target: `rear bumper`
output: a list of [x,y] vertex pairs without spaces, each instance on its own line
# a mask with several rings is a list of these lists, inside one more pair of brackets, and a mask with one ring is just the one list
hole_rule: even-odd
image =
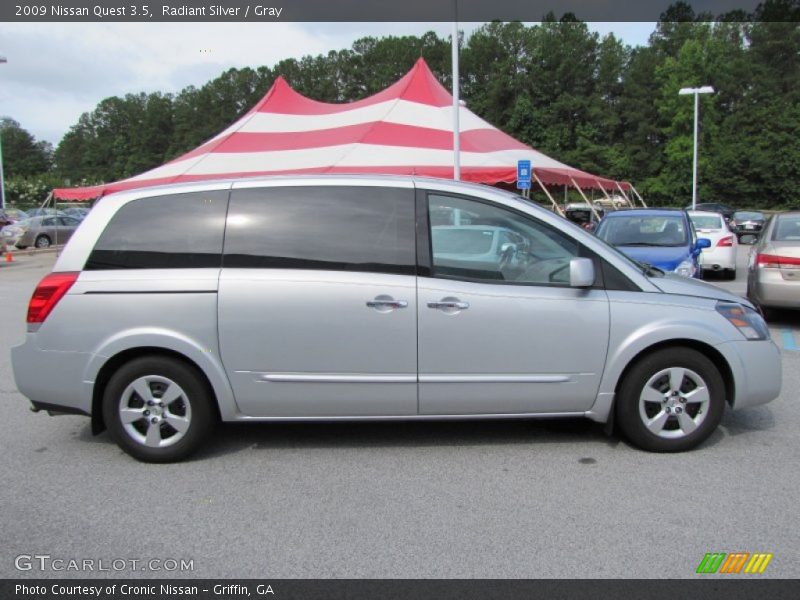
[[731,227],[731,231],[735,234],[740,235],[758,235],[763,231],[763,226],[755,226],[749,230],[744,226],[737,226],[735,227]]
[[90,353],[50,351],[42,350],[35,344],[35,334],[28,333],[24,343],[11,349],[11,361],[15,382],[19,391],[31,401],[34,408],[55,412],[90,415],[91,411],[91,394],[86,392],[92,388],[83,381],[85,370],[92,356]]
[[772,401],[780,395],[782,380],[782,367],[780,351],[776,344],[770,340],[760,341],[751,341],[744,340],[728,342],[718,345],[717,348],[726,359],[731,369],[734,380],[735,390],[733,401],[733,408],[737,409],[760,405]]
[[698,261],[702,269],[706,270],[735,269],[736,265],[736,248],[732,246],[731,247],[715,248],[703,250],[699,257]]
[[786,308],[800,308],[800,278],[793,280],[784,279],[779,269],[772,269],[758,268],[754,282],[753,291],[759,304],[769,307]]

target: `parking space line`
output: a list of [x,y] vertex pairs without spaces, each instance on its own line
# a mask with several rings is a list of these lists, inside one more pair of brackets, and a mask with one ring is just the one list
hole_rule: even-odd
[[798,347],[795,341],[793,331],[788,329],[783,329],[781,333],[783,348],[790,351],[800,351],[800,347]]

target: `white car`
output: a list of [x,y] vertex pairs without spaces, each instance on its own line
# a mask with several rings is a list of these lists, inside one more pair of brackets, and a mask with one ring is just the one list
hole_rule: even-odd
[[687,211],[699,237],[708,238],[711,242],[711,247],[702,250],[699,260],[700,265],[704,273],[711,271],[716,272],[722,271],[727,279],[735,280],[736,272],[737,236],[730,230],[724,218],[720,213],[704,211]]

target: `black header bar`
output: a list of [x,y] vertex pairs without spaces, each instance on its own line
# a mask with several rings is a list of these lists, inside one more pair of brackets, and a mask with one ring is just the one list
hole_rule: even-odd
[[[643,0],[623,2],[618,0],[327,0],[61,0],[52,1],[11,0],[0,3],[0,20],[10,22],[233,22],[430,22],[541,21],[549,12],[560,18],[567,13],[573,13],[579,20],[620,22],[629,21],[656,22],[673,2],[669,0]],[[759,4],[758,0],[687,0],[695,14],[706,20],[713,20],[732,11],[752,14]],[[792,20],[791,14],[783,20]]]

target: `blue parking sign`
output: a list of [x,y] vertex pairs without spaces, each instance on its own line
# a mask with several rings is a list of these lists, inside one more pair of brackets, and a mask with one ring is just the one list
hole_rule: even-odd
[[519,160],[517,166],[517,189],[530,189],[531,185],[531,160]]

